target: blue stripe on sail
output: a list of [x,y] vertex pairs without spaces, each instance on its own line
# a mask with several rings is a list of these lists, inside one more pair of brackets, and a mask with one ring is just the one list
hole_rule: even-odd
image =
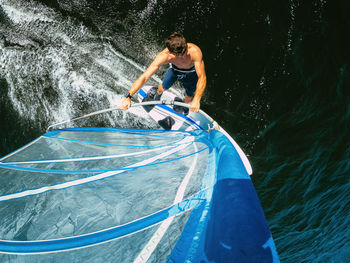
[[[115,128],[95,127],[78,127],[76,128],[65,128],[53,131],[48,132],[44,135],[48,135],[52,134],[54,135],[63,131],[76,132],[87,132],[96,131],[101,132],[99,131],[108,132],[131,133],[135,134],[140,133],[140,135],[145,135],[148,133],[161,133],[165,134],[169,133],[190,134],[191,132],[192,131],[174,130],[167,130],[137,129],[133,129]],[[166,137],[168,136],[163,136]]]
[[41,137],[43,137],[67,141],[80,143],[84,143],[88,144],[104,146],[118,147],[122,147],[141,148],[149,148],[158,147],[169,146],[177,144],[180,141],[184,139],[184,137],[179,139],[179,140],[174,142],[170,144],[152,145],[131,145],[113,144],[104,143],[85,141],[81,140],[71,139],[53,136],[46,136],[46,134],[45,134]]
[[165,130],[156,130],[136,129],[138,130],[132,129],[111,128],[95,127],[81,127],[79,128],[66,128],[58,130],[52,131],[46,133],[45,136],[49,137],[54,136],[60,133],[61,132],[91,132],[95,131],[100,132],[111,132],[126,133],[136,135],[147,136],[163,138],[173,138],[173,136],[172,136],[149,134],[147,133],[158,133],[160,134],[177,133],[182,136],[191,135],[191,131],[187,131]]
[[16,241],[0,240],[0,253],[15,254],[37,254],[63,251],[67,250],[78,249],[103,243],[131,234],[149,227],[161,222],[170,217],[175,216],[196,207],[206,199],[204,197],[209,189],[204,189],[199,192],[184,200],[165,209],[150,215],[125,224],[96,232],[82,235],[65,238],[39,241]]
[[[8,165],[4,163],[0,163],[0,167],[8,169],[9,169],[32,172],[51,173],[67,173],[71,174],[78,173],[94,173],[107,172],[123,170],[131,170],[148,166],[161,164],[174,161],[180,159],[185,158],[198,153],[208,148],[206,146],[205,148],[187,155],[185,155],[175,158],[164,161],[138,166],[130,167],[125,167],[112,169],[92,170],[57,170],[43,169],[35,168],[23,167],[12,165]],[[129,165],[127,166],[133,166],[131,165],[133,164]]]

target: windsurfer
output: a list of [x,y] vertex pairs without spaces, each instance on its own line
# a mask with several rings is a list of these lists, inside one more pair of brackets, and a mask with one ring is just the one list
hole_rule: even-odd
[[200,101],[206,86],[206,78],[204,62],[202,58],[202,53],[199,47],[192,43],[187,43],[186,40],[182,34],[175,32],[169,36],[165,42],[166,48],[159,53],[147,69],[133,84],[121,104],[121,109],[126,110],[131,106],[131,98],[163,64],[169,63],[170,66],[165,75],[162,83],[158,85],[158,94],[161,94],[165,90],[170,88],[176,80],[180,81],[183,85],[185,89],[185,103],[190,103],[190,110],[194,112],[198,112],[200,107]]

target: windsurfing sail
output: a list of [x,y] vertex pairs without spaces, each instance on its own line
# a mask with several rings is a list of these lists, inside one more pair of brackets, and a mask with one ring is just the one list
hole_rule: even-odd
[[169,130],[152,130],[80,127],[49,131],[27,145],[0,159],[0,207],[1,211],[0,262],[203,262],[279,262],[278,257],[271,234],[249,175],[251,167],[243,152],[224,130],[217,129]]

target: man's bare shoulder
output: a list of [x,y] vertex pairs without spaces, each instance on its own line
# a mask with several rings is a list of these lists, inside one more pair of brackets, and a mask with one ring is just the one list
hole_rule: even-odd
[[202,52],[201,50],[196,44],[192,43],[188,43],[188,51],[190,55],[193,59],[202,59]]
[[167,63],[168,63],[171,58],[171,55],[168,49],[166,47],[165,49],[158,53],[155,59],[154,60],[155,63],[161,65]]

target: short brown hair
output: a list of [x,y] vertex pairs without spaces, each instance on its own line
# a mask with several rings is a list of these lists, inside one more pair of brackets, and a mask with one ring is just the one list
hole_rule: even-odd
[[165,44],[168,49],[170,52],[171,53],[177,56],[182,55],[187,51],[187,43],[185,38],[182,34],[175,32],[174,32],[166,39]]

